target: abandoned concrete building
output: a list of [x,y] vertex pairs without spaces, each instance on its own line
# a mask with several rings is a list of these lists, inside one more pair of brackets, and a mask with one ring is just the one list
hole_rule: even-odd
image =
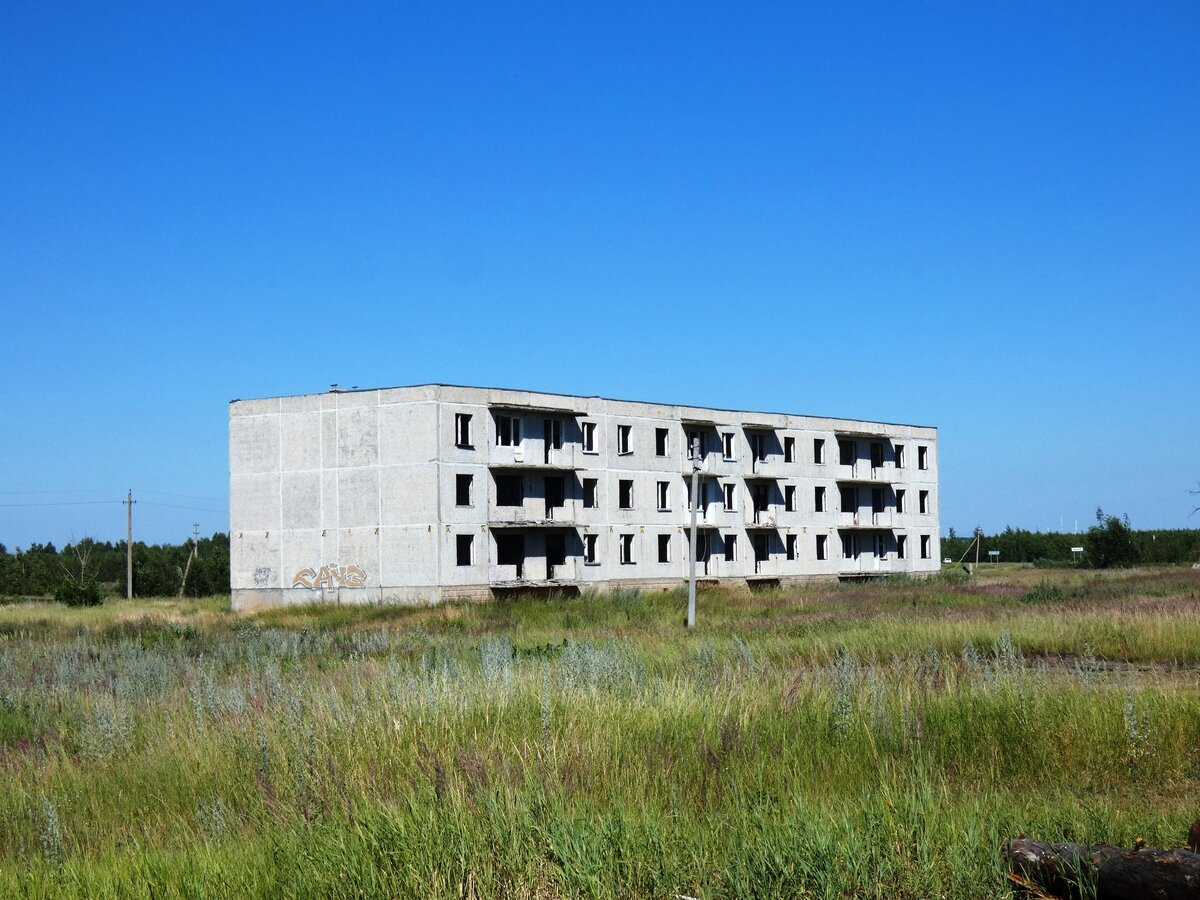
[[692,471],[699,466],[697,553],[699,579],[755,586],[818,578],[854,578],[937,571],[940,560],[936,428],[828,418],[725,410],[518,391],[432,384],[231,402],[230,416],[231,584],[235,609],[306,602],[432,602],[521,591],[680,585],[688,575]]

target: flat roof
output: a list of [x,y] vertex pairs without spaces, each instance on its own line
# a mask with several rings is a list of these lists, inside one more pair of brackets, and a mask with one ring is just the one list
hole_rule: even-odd
[[[569,397],[619,403],[631,403],[652,406],[666,406],[681,409],[705,410],[710,412],[729,413],[740,417],[758,415],[772,415],[827,419],[832,421],[867,422],[874,424],[937,430],[938,426],[826,415],[758,410],[748,410],[669,403],[660,401],[634,400],[596,395],[580,395],[528,389],[430,382],[415,384],[365,388],[341,388],[301,394],[292,394],[269,397],[235,398],[229,402],[234,403],[244,400],[283,399],[334,394],[368,393],[375,391],[399,390],[422,388],[444,388],[534,394],[551,397]],[[698,424],[709,424],[705,419],[689,418],[684,414],[682,421]],[[490,402],[490,406],[501,406],[495,402]],[[772,428],[776,426],[748,426]]]

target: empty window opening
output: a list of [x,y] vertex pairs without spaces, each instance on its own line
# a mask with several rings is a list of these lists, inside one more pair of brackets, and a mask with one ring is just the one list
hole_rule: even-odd
[[896,554],[898,559],[906,559],[906,551],[907,535],[899,534],[896,539]]
[[918,495],[919,499],[919,514],[929,514],[929,490],[921,490]]
[[670,509],[669,500],[669,482],[663,481],[657,482],[657,498],[658,510],[662,511],[666,511]]
[[785,551],[786,559],[790,561],[796,560],[797,556],[797,535],[793,534],[787,534],[785,540]]
[[617,450],[618,454],[627,454],[631,453],[631,425],[618,425],[617,430]]
[[736,561],[737,551],[737,536],[731,534],[724,537],[724,557],[725,561],[730,562]]
[[582,483],[583,491],[583,508],[598,508],[597,492],[598,486],[598,479],[594,478],[584,478]]
[[455,415],[455,442],[457,447],[464,448],[472,448],[471,429],[471,424],[472,416],[468,414],[459,413]]
[[723,458],[726,460],[734,460],[734,434],[731,432],[724,432],[722,435],[722,440]]
[[473,549],[474,535],[456,535],[456,560],[458,566],[470,566],[474,564],[473,553]]
[[518,446],[521,441],[521,420],[516,417],[502,415],[497,417],[497,446]]
[[560,574],[560,568],[566,564],[566,536],[561,533],[551,533],[546,535],[545,541],[546,559],[546,579],[551,580],[557,578]]
[[584,564],[593,565],[597,563],[597,540],[598,536],[595,534],[584,534]]
[[844,559],[856,559],[859,555],[857,535],[845,534],[841,537],[842,543],[842,555]]
[[470,507],[473,503],[473,475],[460,473],[456,475],[456,506]]
[[516,578],[521,579],[524,574],[525,548],[524,543],[524,536],[520,534],[498,534],[496,538],[497,556],[497,565],[502,566],[514,566],[516,570]]
[[596,422],[583,422],[581,425],[581,437],[582,451],[586,453],[596,453],[595,444]]
[[905,445],[901,444],[897,444],[894,449],[895,459],[895,464],[896,468],[904,468],[906,463]]
[[885,533],[875,533],[873,540],[873,551],[875,556],[879,559],[885,559],[887,555],[887,539]]
[[767,452],[767,436],[760,432],[750,432],[750,443],[752,459],[757,462],[762,462],[766,460]]
[[902,513],[906,512],[906,493],[905,489],[898,489],[895,491],[896,501],[896,509],[897,513]]
[[848,513],[857,513],[859,504],[858,499],[858,491],[856,487],[850,486],[842,486],[840,489],[840,495],[841,511]]
[[855,440],[842,439],[838,439],[839,457],[839,463],[844,466],[851,466],[855,464],[857,453],[857,448]]
[[671,536],[667,534],[660,534],[658,537],[658,563],[670,563]]
[[872,441],[870,445],[871,461],[872,468],[881,468],[884,463],[884,443],[877,441]]
[[631,510],[633,507],[633,480],[620,479],[619,482],[619,508],[623,510]]
[[724,509],[727,511],[731,511],[735,510],[736,492],[736,486],[731,483],[722,484]]
[[656,456],[663,457],[668,456],[669,446],[669,430],[666,428],[656,428],[655,437]]
[[500,475],[496,477],[497,495],[496,506],[522,506],[524,502],[524,490],[523,477],[518,475]]
[[552,450],[560,450],[563,445],[563,422],[559,419],[548,419],[544,421],[544,439],[543,443],[544,451],[544,461],[550,463],[550,454]]
[[827,559],[827,535],[817,535],[815,542],[817,560],[822,561]]
[[544,489],[546,513],[546,518],[550,519],[555,517],[555,510],[565,505],[565,478],[560,477],[547,477],[544,481]]
[[784,488],[784,507],[786,512],[796,512],[796,489],[794,485],[786,485]]
[[923,470],[928,470],[928,446],[918,445],[918,469]]
[[770,535],[763,533],[758,533],[753,536],[754,557],[756,562],[764,562],[769,559]]
[[702,459],[707,455],[708,447],[707,433],[703,431],[695,430],[688,431],[688,459]]
[[619,541],[620,559],[620,564],[634,564],[634,534],[622,534]]
[[880,514],[884,512],[885,508],[885,492],[883,487],[873,487],[871,496],[872,510],[873,514]]
[[825,463],[825,440],[818,438],[814,440],[814,463],[820,465]]
[[814,508],[815,512],[822,512],[826,511],[826,486],[816,486],[814,490]]
[[784,459],[784,463],[795,463],[795,441],[794,437],[785,437],[783,441]]
[[920,554],[922,559],[929,559],[931,556],[931,539],[929,535],[921,535],[920,540]]
[[769,508],[769,486],[765,484],[755,484],[753,492],[753,502],[754,520],[757,524],[765,519]]

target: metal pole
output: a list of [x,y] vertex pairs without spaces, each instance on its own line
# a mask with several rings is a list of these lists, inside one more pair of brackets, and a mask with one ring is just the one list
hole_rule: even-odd
[[700,470],[700,461],[698,455],[698,440],[694,437],[691,444],[692,468],[691,493],[689,575],[687,627],[691,628],[695,626],[696,616],[696,569],[698,552],[697,539],[697,509],[699,504],[698,489],[698,474]]
[[127,495],[127,599],[132,599],[133,595],[133,573],[132,550],[132,492],[130,488]]

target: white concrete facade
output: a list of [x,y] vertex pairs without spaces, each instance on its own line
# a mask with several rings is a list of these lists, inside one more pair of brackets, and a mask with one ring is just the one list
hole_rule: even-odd
[[519,590],[681,585],[688,575],[692,440],[700,443],[699,576],[705,580],[772,585],[807,579],[936,572],[940,560],[936,428],[816,417],[697,408],[499,389],[423,385],[232,402],[230,410],[231,583],[234,609],[311,602],[430,602]]

